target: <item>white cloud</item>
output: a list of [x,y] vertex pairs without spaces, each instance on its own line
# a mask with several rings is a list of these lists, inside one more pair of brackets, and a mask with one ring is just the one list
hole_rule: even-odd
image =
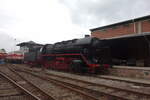
[[1,35],[0,40],[0,49],[4,48],[7,52],[12,51],[19,49],[19,47],[14,46],[20,42],[21,41],[14,39],[16,38],[14,38],[10,36],[6,33],[0,31],[0,37]]
[[150,1],[148,0],[87,0],[58,0],[69,9],[73,23],[74,23],[80,26],[80,27],[87,28],[100,27],[100,26],[114,23],[122,21],[127,20],[138,17],[145,16],[150,14],[149,5],[150,7]]
[[[132,0],[134,1],[128,0],[121,0],[123,1],[117,0],[88,0],[90,1],[84,0],[81,1],[77,0],[45,0],[0,0],[0,33],[8,34],[10,36],[14,38],[16,38],[20,41],[27,41],[32,40],[39,43],[51,43],[58,42],[64,40],[72,39],[77,38],[84,37],[85,34],[89,34],[89,28],[98,27],[101,25],[104,25],[112,23],[119,21],[126,20],[135,17],[143,16],[150,13],[149,6],[150,4],[148,0]],[[0,47],[3,47],[4,44],[0,44]],[[0,37],[1,41],[3,37]]]
[[[0,30],[3,31],[16,38],[20,38],[26,40],[31,40],[42,43],[50,43],[59,41],[63,40],[72,39],[76,37],[77,38],[81,37],[82,34],[86,34],[84,29],[82,29],[78,26],[73,24],[70,17],[68,9],[64,6],[60,4],[59,4],[57,0],[1,0],[0,3],[0,13],[1,15],[9,17],[5,20],[9,20],[11,21],[7,22],[6,21],[0,24],[1,25]],[[3,17],[2,20],[4,19]]]

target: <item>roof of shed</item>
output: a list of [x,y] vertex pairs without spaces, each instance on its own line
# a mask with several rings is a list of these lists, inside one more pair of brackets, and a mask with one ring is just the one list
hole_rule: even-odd
[[131,19],[129,20],[116,23],[104,26],[91,29],[89,30],[91,31],[102,30],[100,29],[110,28],[114,26],[123,25],[121,24],[126,24],[139,21],[141,20],[145,20],[150,19],[150,15],[147,15],[147,16],[135,18],[136,19]]
[[30,45],[37,45],[42,46],[42,44],[35,43],[34,41],[27,41],[29,42],[24,42],[17,44],[17,46],[21,46]]

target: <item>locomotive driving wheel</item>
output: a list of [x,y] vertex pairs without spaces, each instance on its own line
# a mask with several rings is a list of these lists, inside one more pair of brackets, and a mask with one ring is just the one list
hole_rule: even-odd
[[71,64],[70,63],[70,67],[71,71],[76,72],[82,73],[86,72],[83,62],[80,60],[73,60]]

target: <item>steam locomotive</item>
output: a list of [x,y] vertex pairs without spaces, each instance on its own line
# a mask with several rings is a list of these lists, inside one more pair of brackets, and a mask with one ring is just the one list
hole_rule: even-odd
[[24,60],[28,63],[35,65],[35,64],[43,66],[47,68],[62,70],[65,70],[79,72],[91,72],[96,73],[94,72],[104,71],[113,65],[134,66],[150,66],[149,59],[150,61],[150,32],[144,32],[146,33],[135,34],[119,37],[107,39],[100,39],[93,37],[87,37],[80,39],[75,39],[66,41],[58,42],[54,44],[47,44],[40,48],[41,47],[35,47],[29,50],[30,51],[23,56],[25,56]]
[[99,39],[94,37],[84,37],[86,38],[79,39],[75,39],[66,41],[58,42],[54,44],[47,44],[40,48],[32,48],[29,52],[24,55],[24,59],[26,63],[33,64],[33,65],[35,64],[43,66],[47,68],[55,69],[60,70],[72,71],[77,72],[88,72],[95,73],[100,71],[104,71],[106,69],[111,66],[111,62],[110,53],[109,47],[108,47],[101,42],[103,41]]

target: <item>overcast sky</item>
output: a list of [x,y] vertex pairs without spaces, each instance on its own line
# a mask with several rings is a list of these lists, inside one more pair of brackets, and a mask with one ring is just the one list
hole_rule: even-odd
[[150,9],[149,11],[150,4],[150,0],[0,0],[0,48],[6,48],[8,51],[13,50],[13,45],[20,42],[32,40],[39,43],[52,43],[64,40],[84,37],[85,34],[90,34],[90,33],[89,29],[99,27],[105,25],[139,17],[143,16],[150,15]]

